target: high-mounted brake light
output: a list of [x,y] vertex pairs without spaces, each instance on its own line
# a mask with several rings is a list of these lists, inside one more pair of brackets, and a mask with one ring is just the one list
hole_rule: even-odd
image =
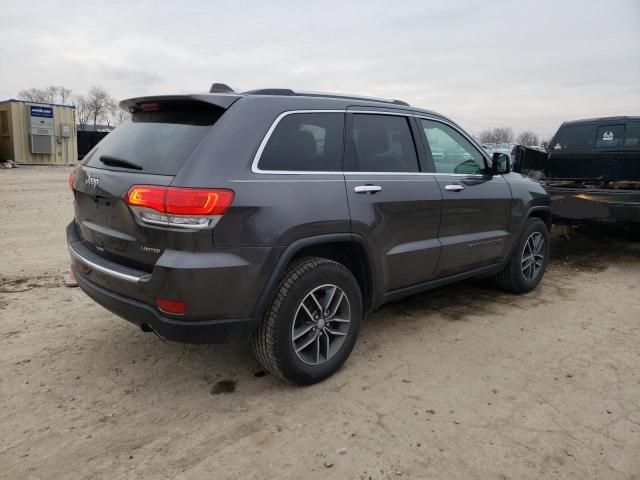
[[75,171],[72,171],[69,176],[68,183],[69,181],[69,186],[72,192],[74,191],[75,175]]
[[181,228],[206,228],[213,225],[215,219],[225,213],[234,199],[234,191],[225,189],[200,189],[169,187],[145,185],[134,185],[129,191],[126,198],[126,204],[139,209],[138,214],[143,222],[152,224],[173,226]]
[[160,109],[160,104],[158,103],[143,103],[139,105],[142,110],[145,111],[156,111]]

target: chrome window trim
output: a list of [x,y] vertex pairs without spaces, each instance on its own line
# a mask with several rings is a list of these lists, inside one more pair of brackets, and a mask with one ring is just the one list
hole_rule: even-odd
[[344,113],[390,115],[411,117],[444,123],[459,133],[471,143],[480,153],[482,157],[490,161],[492,161],[480,146],[468,135],[450,122],[439,117],[410,111],[402,112],[358,110],[351,110],[347,109],[337,109],[295,110],[285,111],[278,115],[266,133],[253,159],[251,167],[251,172],[256,174],[285,175],[374,175],[416,175],[423,176],[427,175],[440,176],[483,177],[483,174],[465,174],[434,172],[373,172],[351,171],[308,171],[286,170],[263,170],[258,167],[261,156],[271,136],[281,120],[288,115],[297,114],[320,113]]
[[281,120],[289,115],[298,114],[323,113],[346,113],[346,109],[331,109],[327,110],[296,110],[286,111],[280,114],[274,121],[265,135],[254,157],[251,168],[251,172],[259,174],[290,175],[329,175],[344,174],[340,171],[301,171],[279,170],[263,170],[258,167],[259,160],[271,136]]

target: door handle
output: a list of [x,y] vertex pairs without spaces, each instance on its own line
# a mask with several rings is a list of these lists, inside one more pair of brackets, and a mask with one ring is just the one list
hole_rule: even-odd
[[354,191],[357,193],[368,194],[374,194],[382,190],[382,187],[377,185],[360,185],[354,187]]
[[446,191],[458,192],[462,190],[464,190],[465,187],[461,185],[457,184],[449,184],[444,187]]

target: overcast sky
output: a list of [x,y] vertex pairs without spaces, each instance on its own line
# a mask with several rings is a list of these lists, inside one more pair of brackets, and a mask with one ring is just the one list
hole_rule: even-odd
[[270,87],[346,92],[402,99],[412,104],[445,113],[473,133],[492,126],[512,126],[517,132],[528,128],[549,137],[561,121],[585,117],[640,114],[640,0],[526,1],[346,1],[160,1],[108,1],[98,2],[0,0],[0,100],[13,97],[23,88],[62,85],[82,94],[93,84],[106,87],[117,99],[147,94],[204,91],[214,81],[227,83],[239,90]]

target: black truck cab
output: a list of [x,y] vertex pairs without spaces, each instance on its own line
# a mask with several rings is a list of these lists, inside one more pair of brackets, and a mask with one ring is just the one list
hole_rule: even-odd
[[640,116],[626,116],[589,119],[566,122],[562,124],[548,145],[547,152],[542,152],[521,146],[516,147],[514,170],[544,181],[548,187],[552,200],[552,213],[557,220],[576,221],[588,220],[626,222],[640,222]]

